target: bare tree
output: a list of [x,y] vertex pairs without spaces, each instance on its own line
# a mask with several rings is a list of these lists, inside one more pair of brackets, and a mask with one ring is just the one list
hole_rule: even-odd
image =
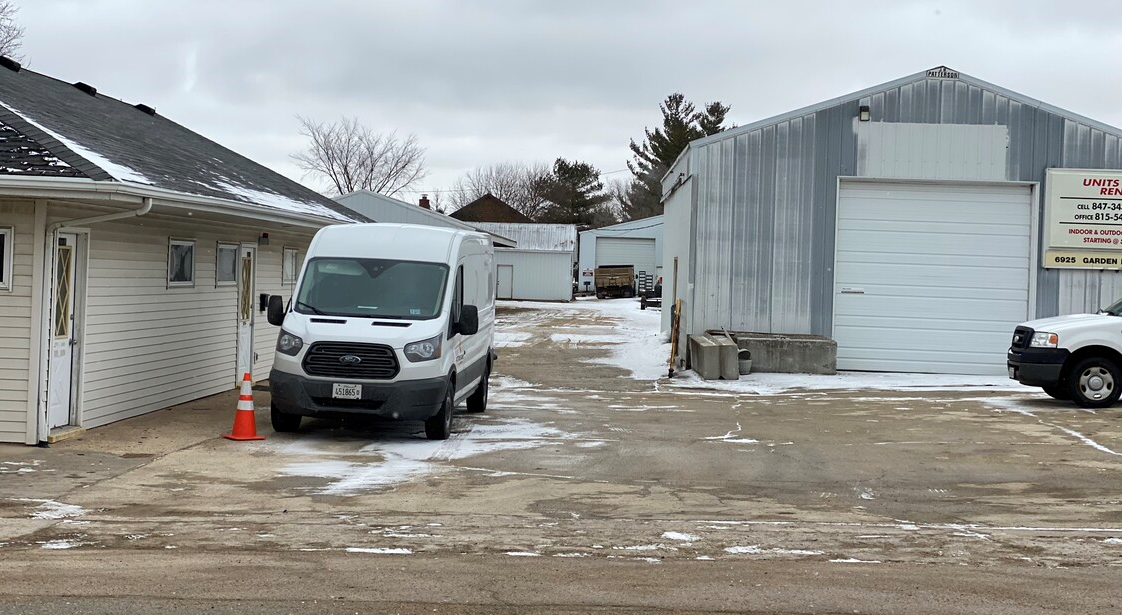
[[546,199],[540,192],[540,180],[549,174],[550,166],[544,163],[527,163],[509,162],[481,166],[467,173],[456,182],[451,192],[452,209],[458,209],[489,193],[503,201],[519,212],[532,219],[537,219],[545,209]]
[[24,28],[16,23],[15,18],[18,8],[11,0],[0,0],[0,55],[9,57],[19,60],[23,59],[19,51],[22,45],[22,40],[24,33]]
[[359,190],[368,190],[390,196],[412,187],[426,176],[424,153],[414,134],[402,139],[395,133],[384,134],[375,132],[355,118],[342,117],[338,122],[322,123],[298,116],[302,126],[300,134],[310,139],[307,150],[291,155],[297,165],[307,173],[328,180],[336,193],[345,194]]

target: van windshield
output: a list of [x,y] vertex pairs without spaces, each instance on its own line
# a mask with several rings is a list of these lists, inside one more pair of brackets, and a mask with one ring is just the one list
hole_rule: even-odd
[[1101,313],[1114,316],[1122,316],[1122,298],[1113,304],[1099,311]]
[[305,314],[419,320],[435,318],[440,312],[449,267],[444,264],[383,259],[339,258],[312,258],[307,265],[294,306],[295,311]]

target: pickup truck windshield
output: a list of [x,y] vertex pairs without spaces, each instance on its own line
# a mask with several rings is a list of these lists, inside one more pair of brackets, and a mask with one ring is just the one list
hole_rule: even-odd
[[308,263],[294,307],[296,312],[318,315],[419,320],[431,319],[439,314],[449,267],[443,264],[383,259],[336,258],[314,258]]
[[1101,310],[1101,314],[1102,313],[1114,316],[1122,316],[1122,298],[1113,304]]

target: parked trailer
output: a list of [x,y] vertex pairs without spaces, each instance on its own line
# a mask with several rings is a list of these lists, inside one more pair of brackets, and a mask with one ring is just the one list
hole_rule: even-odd
[[597,298],[616,297],[633,297],[635,293],[635,274],[633,265],[611,265],[596,267],[594,277]]

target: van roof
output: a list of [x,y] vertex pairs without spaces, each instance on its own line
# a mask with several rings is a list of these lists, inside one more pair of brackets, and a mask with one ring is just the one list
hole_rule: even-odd
[[487,236],[481,233],[449,228],[403,224],[370,223],[328,226],[318,232],[310,252],[311,257],[334,256],[345,256],[365,258],[388,258],[417,261],[446,262],[455,241],[463,237],[476,237],[487,240]]

